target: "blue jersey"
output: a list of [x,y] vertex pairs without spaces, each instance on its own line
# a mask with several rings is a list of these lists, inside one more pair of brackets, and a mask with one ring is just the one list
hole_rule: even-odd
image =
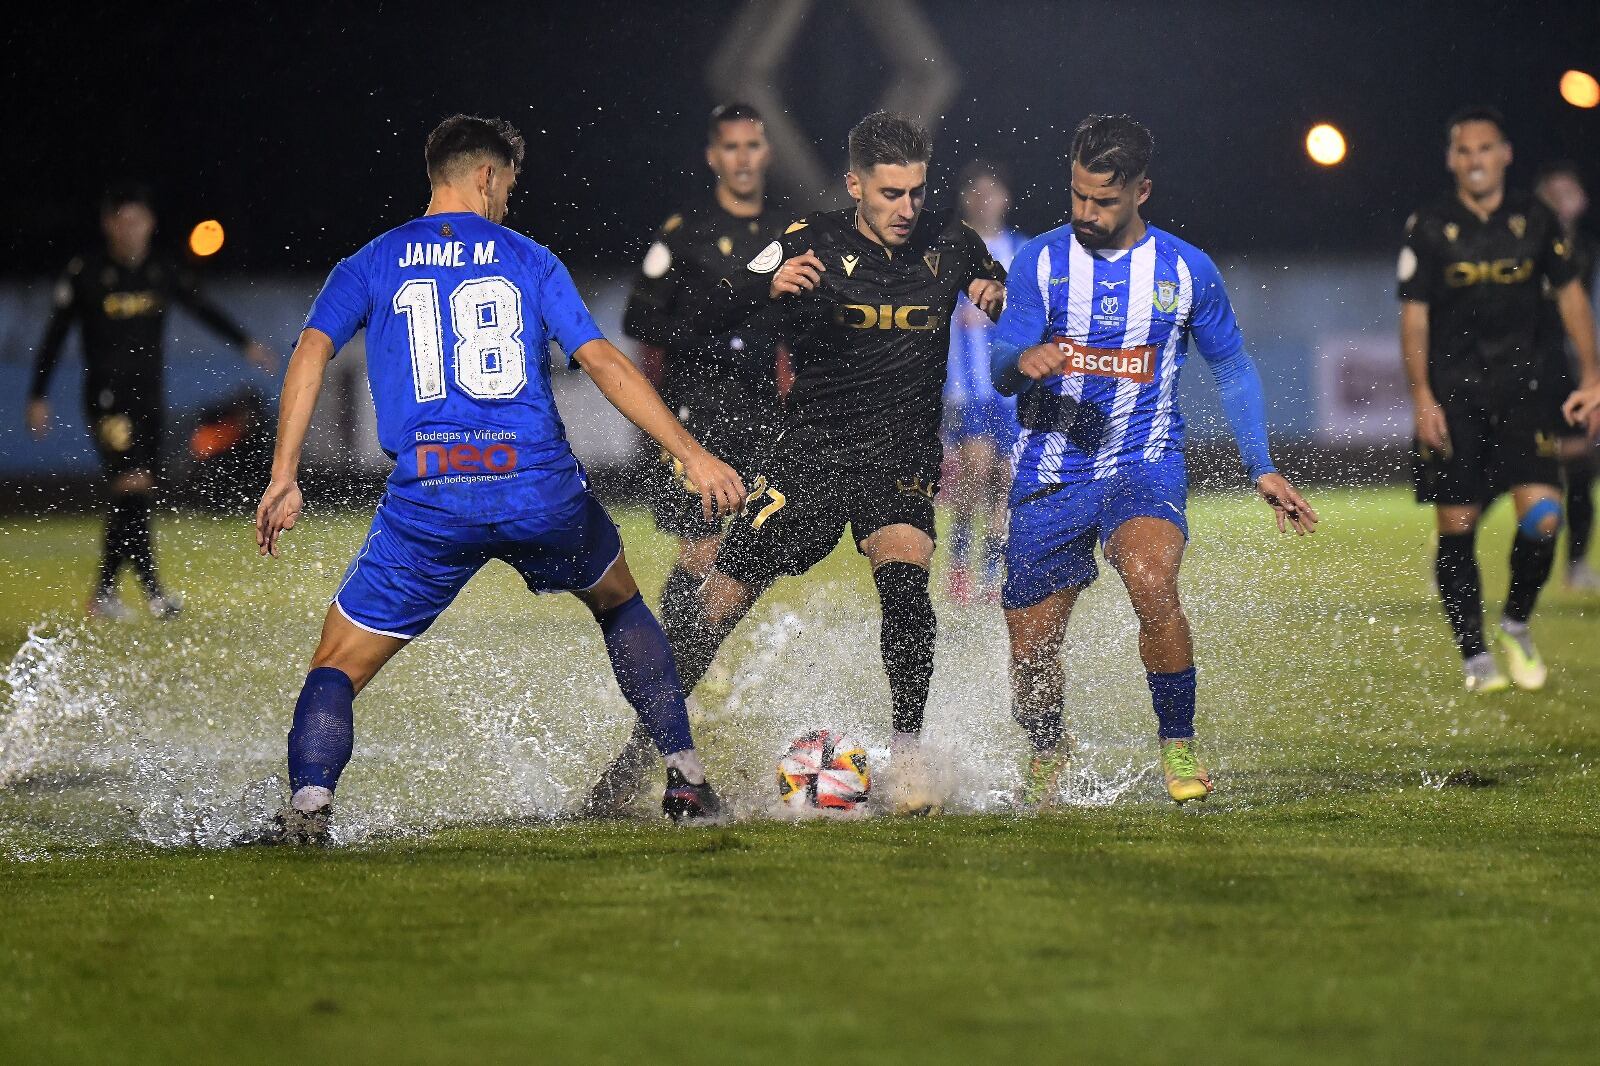
[[583,345],[602,336],[563,265],[549,250],[525,236],[470,213],[442,213],[419,218],[383,234],[333,269],[305,324],[326,334],[339,350],[361,327],[366,329],[367,373],[376,410],[380,446],[396,463],[388,484],[389,500],[425,510],[432,521],[448,524],[479,523],[571,509],[584,491],[583,474],[569,446],[551,391],[548,342],[555,339],[569,358]]
[[[944,398],[946,406],[986,405],[998,403],[1010,408],[1015,402],[997,393],[991,379],[988,343],[995,324],[963,295],[959,301],[953,324]],[[1008,270],[1017,252],[1027,238],[1015,230],[1005,229],[984,241],[993,259]]]
[[[1129,464],[1182,456],[1184,427],[1176,387],[1191,340],[1213,370],[1247,471],[1252,480],[1273,470],[1268,454],[1261,387],[1215,264],[1199,249],[1152,225],[1139,243],[1125,252],[1093,251],[1080,244],[1068,225],[1029,241],[1016,255],[1007,280],[1007,303],[991,344],[992,371],[1003,392],[1021,391],[1018,414],[1024,430],[1013,450],[1014,496],[1023,497],[1043,486],[1107,477]],[[1020,351],[1054,338],[1068,356],[1064,374],[1031,383],[1015,369]]]

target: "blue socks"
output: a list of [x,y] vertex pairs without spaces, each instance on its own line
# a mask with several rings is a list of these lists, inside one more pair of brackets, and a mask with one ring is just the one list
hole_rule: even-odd
[[1158,734],[1163,739],[1190,739],[1194,737],[1194,720],[1196,701],[1196,668],[1192,666],[1185,670],[1173,673],[1147,673],[1147,682],[1151,692],[1154,710],[1158,721]]
[[638,593],[627,601],[597,616],[616,678],[623,695],[632,706],[660,752],[665,756],[692,749],[693,743],[679,676],[664,631]]
[[968,517],[957,516],[952,521],[950,529],[950,552],[952,561],[963,567],[969,565],[972,537],[972,520]]
[[317,786],[333,791],[353,752],[353,702],[355,693],[351,679],[341,671],[327,666],[313,670],[308,674],[295,708],[292,728],[288,737],[288,766],[292,793],[306,786]]

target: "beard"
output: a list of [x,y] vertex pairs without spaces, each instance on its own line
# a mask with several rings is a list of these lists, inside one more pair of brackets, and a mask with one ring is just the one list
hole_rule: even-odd
[[1072,227],[1074,234],[1081,245],[1090,248],[1103,248],[1112,242],[1120,232],[1107,230],[1084,223],[1073,222]]

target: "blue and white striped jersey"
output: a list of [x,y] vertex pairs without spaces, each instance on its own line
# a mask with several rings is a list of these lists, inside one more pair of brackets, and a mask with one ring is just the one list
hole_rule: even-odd
[[[963,295],[959,301],[952,328],[949,362],[943,402],[951,407],[1003,402],[1010,406],[1010,401],[997,395],[990,372],[989,345],[994,323]],[[1003,228],[995,237],[985,239],[985,244],[994,260],[1007,269],[1026,239],[1019,231]]]
[[[1039,487],[1107,476],[1129,463],[1156,461],[1184,450],[1184,425],[1176,388],[1191,338],[1212,369],[1251,481],[1273,470],[1268,452],[1261,386],[1216,267],[1202,251],[1153,225],[1129,251],[1092,251],[1079,243],[1070,226],[1062,226],[1026,243],[1015,257],[1008,277],[1006,306],[991,343],[991,369],[1002,392],[1022,391],[1018,412],[1024,430],[1013,452],[1014,494],[1026,495]],[[1054,337],[1069,357],[1065,373],[1035,383],[1015,370],[1020,352]]]

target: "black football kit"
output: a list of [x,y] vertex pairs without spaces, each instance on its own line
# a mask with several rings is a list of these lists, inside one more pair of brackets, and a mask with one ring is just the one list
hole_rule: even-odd
[[[777,435],[782,415],[777,373],[779,336],[760,322],[722,323],[707,330],[706,305],[718,299],[718,281],[750,260],[780,233],[793,214],[770,203],[755,217],[734,216],[709,196],[706,202],[670,217],[657,231],[637,274],[624,318],[625,333],[663,350],[662,398],[703,446],[751,480],[753,463]],[[661,468],[651,482],[652,507],[658,529],[692,540],[719,535],[723,523],[704,520],[699,493],[688,486],[670,456],[663,453]]]
[[1428,377],[1430,388],[1444,410],[1452,446],[1448,456],[1417,448],[1415,470],[1418,501],[1448,505],[1483,504],[1499,489],[1519,484],[1560,484],[1556,447],[1562,424],[1559,414],[1561,383],[1549,374],[1547,347],[1541,340],[1541,323],[1547,313],[1545,289],[1559,289],[1577,276],[1577,262],[1551,211],[1529,194],[1509,192],[1487,220],[1478,219],[1452,192],[1417,212],[1408,223],[1399,270],[1399,299],[1428,305]]
[[[134,266],[116,261],[102,250],[73,260],[54,288],[54,311],[38,350],[30,390],[30,400],[43,399],[71,326],[80,326],[85,365],[82,399],[86,419],[105,472],[111,479],[141,470],[158,477],[161,463],[164,410],[164,366],[163,335],[166,311],[178,302],[220,336],[241,347],[250,341],[242,329],[201,294],[194,276],[169,258],[153,254]],[[156,573],[150,531],[151,494],[145,491],[122,493],[113,485],[96,602],[109,601],[121,564],[131,564],[158,614],[175,610],[175,602],[164,598]]]
[[[933,503],[942,455],[940,432],[951,319],[959,296],[977,279],[1003,281],[1005,274],[974,230],[944,213],[928,213],[904,246],[892,250],[861,234],[849,209],[813,214],[788,226],[784,234],[728,281],[732,305],[760,314],[779,314],[796,371],[781,437],[757,465],[750,503],[731,527],[716,567],[745,584],[764,586],[781,574],[802,574],[832,551],[847,524],[857,545],[885,525],[909,524],[933,536]],[[772,302],[767,296],[771,278],[783,261],[812,250],[825,266],[817,289]]]

